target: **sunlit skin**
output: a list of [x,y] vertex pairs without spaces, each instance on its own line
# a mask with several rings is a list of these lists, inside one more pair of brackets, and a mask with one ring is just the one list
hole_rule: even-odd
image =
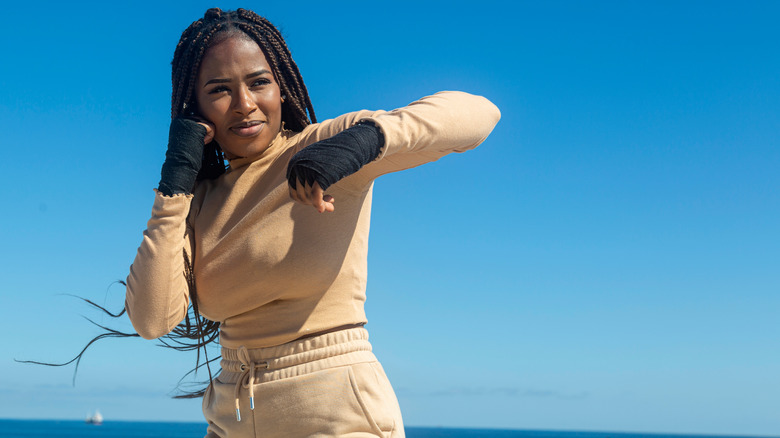
[[[210,47],[204,55],[198,77],[196,95],[200,117],[209,123],[202,123],[208,130],[206,141],[216,140],[228,158],[256,156],[265,152],[282,128],[282,98],[278,82],[263,52],[255,42],[247,38],[233,37]],[[334,211],[334,198],[324,193],[317,182],[312,185],[298,183],[296,191],[290,188],[290,197],[300,203],[314,206],[320,213]]]

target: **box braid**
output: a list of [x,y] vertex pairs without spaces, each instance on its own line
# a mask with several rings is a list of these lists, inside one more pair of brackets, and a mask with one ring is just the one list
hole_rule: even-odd
[[[266,19],[249,10],[223,11],[217,7],[207,10],[202,19],[195,21],[183,32],[175,51],[172,63],[172,118],[196,114],[197,103],[194,92],[201,63],[206,50],[210,47],[232,36],[246,37],[256,42],[266,56],[280,87],[281,94],[286,97],[282,105],[282,119],[285,129],[299,132],[311,123],[316,123],[316,116],[304,81],[279,30]],[[223,155],[217,143],[213,142],[205,147],[202,167],[196,180],[216,178],[225,171]]]

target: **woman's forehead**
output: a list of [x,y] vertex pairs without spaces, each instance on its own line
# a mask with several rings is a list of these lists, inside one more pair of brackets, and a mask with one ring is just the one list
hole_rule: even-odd
[[272,71],[264,53],[256,42],[247,37],[230,37],[210,47],[205,53],[200,68],[199,77],[203,80],[209,80],[209,77],[224,75],[228,76],[249,74],[262,70]]

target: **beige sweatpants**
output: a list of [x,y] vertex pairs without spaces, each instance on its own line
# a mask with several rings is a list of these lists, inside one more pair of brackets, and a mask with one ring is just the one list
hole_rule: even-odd
[[222,372],[209,386],[203,400],[203,411],[208,424],[207,437],[237,438],[252,437],[282,437],[286,438],[309,437],[405,437],[401,414],[395,394],[381,366],[371,351],[367,331],[362,328],[352,328],[292,342],[274,347],[255,349],[222,349]]

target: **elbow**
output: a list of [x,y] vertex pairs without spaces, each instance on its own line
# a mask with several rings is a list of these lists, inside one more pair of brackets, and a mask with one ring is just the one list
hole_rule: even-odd
[[141,327],[134,325],[136,332],[144,339],[149,340],[153,340],[161,337],[169,333],[168,331],[158,330],[152,327]]
[[496,105],[489,101],[488,100],[489,107],[490,105],[490,110],[489,112],[491,116],[493,121],[492,124],[494,128],[497,123],[498,123],[501,117],[501,113],[499,109]]
[[495,104],[485,97],[464,92],[441,92],[449,98],[452,105],[459,109],[462,119],[458,121],[458,126],[468,129],[474,137],[481,139],[480,142],[487,138],[499,121],[501,117],[501,113],[499,109]]
[[501,117],[501,113],[496,105],[486,98],[480,96],[476,96],[482,101],[479,110],[482,116],[480,125],[479,126],[479,134],[481,137],[478,144],[482,144],[492,132],[499,121]]
[[501,113],[497,106],[483,96],[471,95],[470,112],[470,118],[473,122],[472,127],[472,134],[474,139],[477,139],[473,147],[480,144],[485,141],[492,132],[499,121],[501,117]]
[[477,113],[481,115],[482,126],[487,130],[486,135],[490,133],[497,124],[501,117],[501,113],[498,107],[488,99],[482,96],[473,96],[475,100],[473,106],[476,110]]
[[134,312],[131,312],[130,307],[126,305],[127,313],[133,327],[138,335],[147,340],[153,340],[164,336],[170,332],[173,329],[157,323],[150,318],[145,318],[144,315],[139,315]]

